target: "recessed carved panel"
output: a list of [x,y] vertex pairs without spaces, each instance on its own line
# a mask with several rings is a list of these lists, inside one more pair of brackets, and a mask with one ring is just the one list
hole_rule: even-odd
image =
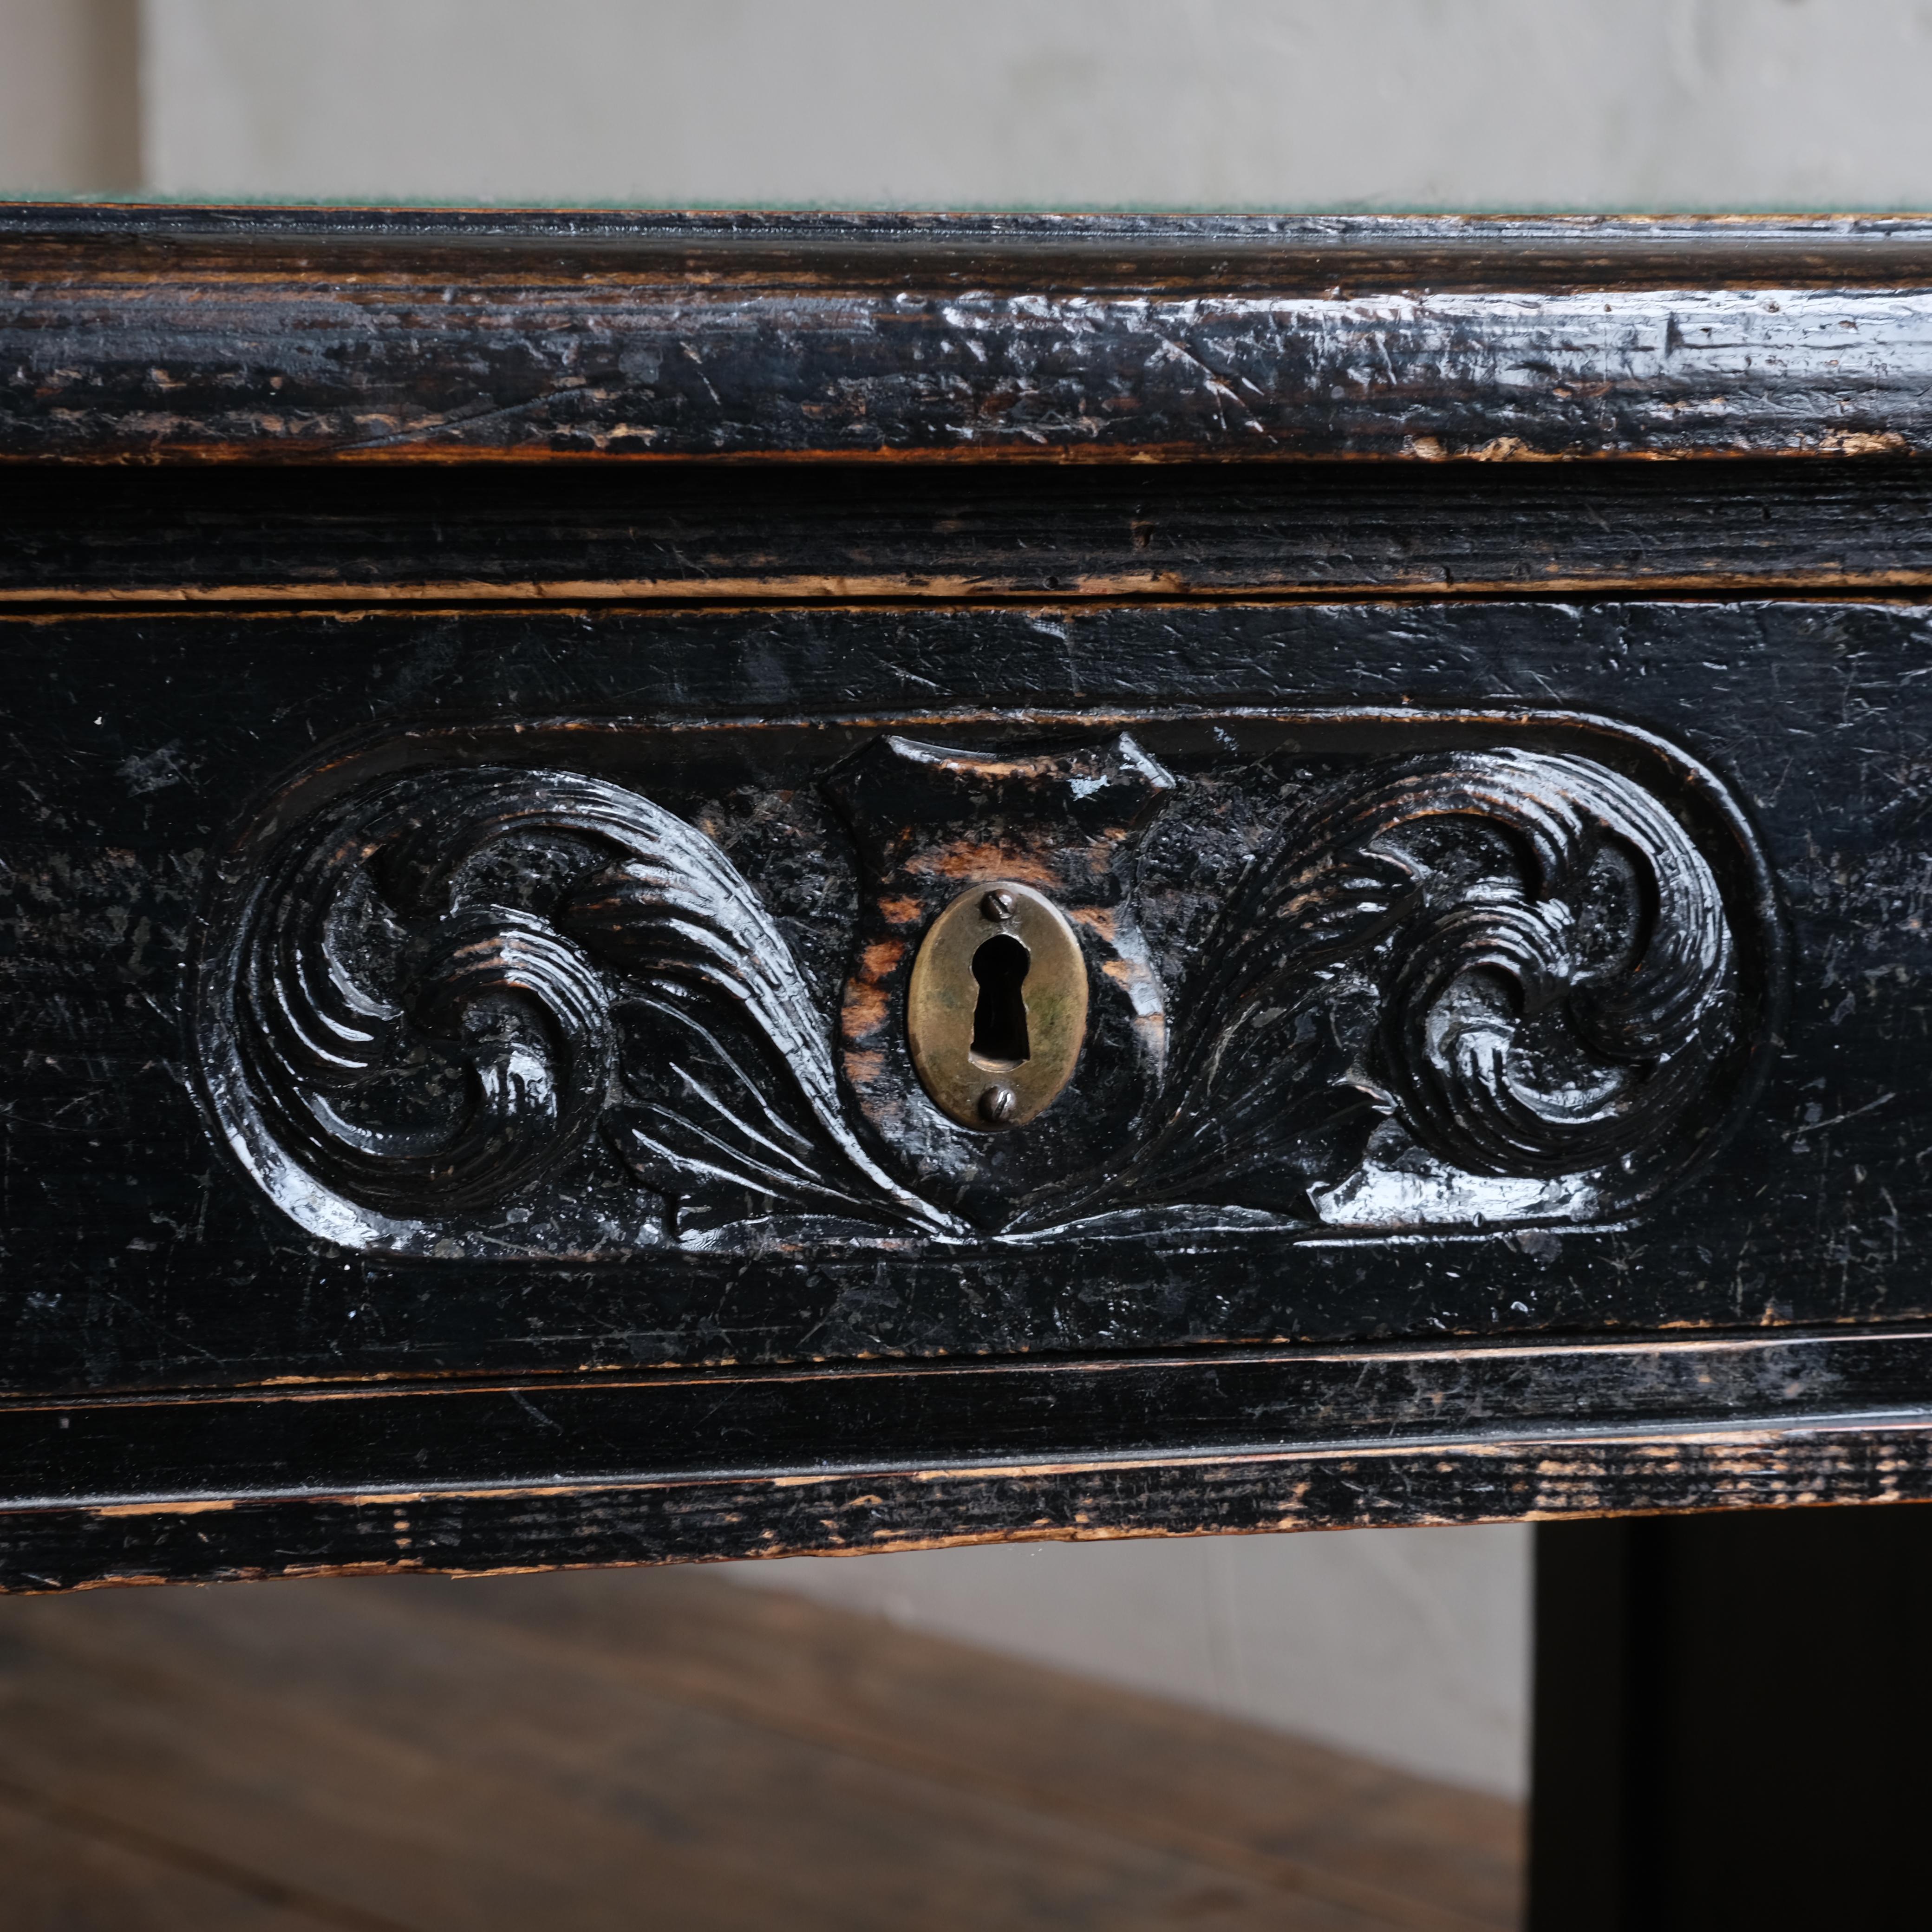
[[[1336,712],[709,726],[542,725],[429,734],[338,757],[291,786],[236,850],[204,963],[200,1028],[206,1093],[222,1133],[280,1207],[310,1232],[348,1246],[434,1256],[619,1258],[670,1246],[792,1252],[1277,1230],[1283,1239],[1375,1238],[1617,1220],[1709,1154],[1744,1100],[1774,1001],[1771,898],[1748,828],[1710,777],[1655,740],[1590,719]],[[1064,1086],[1024,1120],[977,1122],[934,1103],[908,1041],[907,990],[922,936],[974,886],[1036,892],[1078,939],[1088,981],[1083,1039]],[[1016,978],[988,1025],[1025,1041],[1024,986]],[[996,1066],[1028,1049],[992,1042]]]

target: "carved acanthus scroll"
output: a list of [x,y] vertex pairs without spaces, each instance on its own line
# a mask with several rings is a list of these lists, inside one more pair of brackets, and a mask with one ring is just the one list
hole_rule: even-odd
[[1653,1148],[1670,1132],[1732,1037],[1734,944],[1711,867],[1657,799],[1606,767],[1581,758],[1504,748],[1406,763],[1321,794],[1283,826],[1217,924],[1189,992],[1159,1123],[1107,1190],[1111,1198],[1212,1200],[1280,1208],[1334,1174],[1334,1150],[1386,1120],[1446,1166],[1474,1175],[1546,1179],[1584,1173]]
[[352,798],[285,848],[256,892],[234,960],[234,1041],[246,1096],[284,1149],[332,1190],[388,1214],[432,1216],[496,1201],[556,1170],[597,1124],[606,1124],[644,1179],[682,1196],[736,1189],[817,1209],[938,1230],[948,1220],[898,1186],[869,1160],[843,1120],[825,1028],[779,932],[755,892],[711,840],[644,797],[614,784],[572,773],[483,769],[412,775]]
[[[875,1094],[862,1114],[834,1056],[835,1018],[754,885],[706,833],[634,789],[572,771],[478,766],[423,769],[354,791],[300,826],[260,872],[212,956],[206,1057],[211,1095],[229,1138],[289,1212],[340,1239],[482,1238],[624,1248],[796,1220],[818,1239],[1041,1238],[1098,1216],[1222,1208],[1276,1216],[1288,1227],[1570,1216],[1638,1181],[1688,1132],[1738,1036],[1738,942],[1711,862],[1660,799],[1628,776],[1582,756],[1503,746],[1376,761],[1303,790],[1274,825],[1190,958],[1169,965],[1164,1068],[1149,1060],[1135,1112],[1111,1140],[988,1184],[974,1142],[907,1082],[923,1148],[950,1150],[980,1192],[937,1186],[941,1163],[892,1143]],[[1088,915],[1087,944],[1125,930],[1126,908]],[[1124,737],[1104,768],[1160,772]],[[1013,1147],[1078,1100],[1075,1089],[1038,1122],[998,1138]],[[1174,788],[1162,773],[1142,788],[1155,804]],[[598,1233],[580,1231],[599,1186]]]

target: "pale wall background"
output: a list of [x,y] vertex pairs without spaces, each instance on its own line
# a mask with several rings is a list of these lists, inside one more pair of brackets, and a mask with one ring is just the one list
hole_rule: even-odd
[[[983,0],[965,7],[917,0],[0,0],[0,193],[141,190],[188,196],[740,205],[1904,208],[1932,205],[1932,4],[1887,0]],[[739,1566],[737,1574],[1323,1738],[1402,1766],[1514,1794],[1526,1785],[1528,1540],[1508,1528],[997,1548]]]
[[1932,161],[1932,6],[1924,0],[0,0],[11,80],[0,73],[0,118],[41,128],[90,62],[82,46],[101,20],[140,16],[143,46],[140,180],[116,179],[113,156],[34,158],[0,134],[0,172],[14,187],[135,187],[190,194],[745,203],[1589,206],[1898,207],[1924,204]]
[[1000,1546],[864,1558],[793,1558],[735,1565],[742,1580],[776,1586],[1329,1742],[1408,1768],[1520,1797],[1527,1788],[1529,1532],[1514,1525],[1476,1527]]

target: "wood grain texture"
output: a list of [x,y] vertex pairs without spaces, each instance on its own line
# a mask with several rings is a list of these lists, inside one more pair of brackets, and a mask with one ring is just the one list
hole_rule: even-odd
[[143,1847],[152,1869],[227,1874],[226,1892],[283,1891],[295,1922],[422,1931],[545,1923],[688,1928],[1134,1927],[1184,1923],[1297,1932],[1475,1932],[1510,1925],[1520,1888],[1520,1817],[1508,1804],[1372,1767],[1345,1755],[788,1599],[688,1575],[515,1579],[454,1590],[410,1580],[8,1605],[0,1617],[0,1774],[42,1814],[63,1813],[87,1842]]
[[59,1932],[314,1932],[317,1926],[355,1927],[358,1932],[394,1932],[394,1922],[365,1916],[305,1911],[286,1904],[283,1888],[263,1884],[254,1874],[238,1874],[214,1858],[187,1855],[172,1843],[70,1806],[39,1802],[32,1792],[0,1792],[0,1857],[7,1922],[22,1928],[59,1928]]
[[828,461],[803,481],[790,466],[600,467],[562,462],[536,470],[428,465],[404,472],[313,467],[92,470],[44,465],[0,467],[0,603],[14,608],[452,609],[784,602],[787,605],[1258,599],[1361,594],[1418,597],[1627,592],[1894,593],[1932,585],[1932,464],[1845,459],[1802,464],[1742,459],[1722,464],[1154,466],[917,470]]
[[[1267,1467],[1288,1453],[1314,1462],[1469,1446],[1490,1460],[1584,1451],[1600,1435],[1710,1442],[1746,1416],[1764,1429],[1813,1432],[1917,1414],[1932,1379],[1932,1336],[1922,1326],[1882,1334],[1837,1333],[1264,1349],[1026,1359],[532,1378],[506,1385],[490,1378],[296,1380],[292,1385],[223,1392],[177,1388],[121,1396],[16,1399],[0,1406],[0,1458],[22,1513],[82,1504],[134,1526],[184,1495],[206,1499],[567,1490],[730,1481],[778,1487],[804,1470],[923,1483],[1016,1472],[1142,1468],[1164,1454],[1195,1467]],[[1505,1514],[1540,1506],[1519,1498],[1498,1504]]]
[[1144,459],[1371,456],[1435,459],[1909,453],[1932,446],[1928,228],[1904,221],[1631,222],[1107,218],[538,217],[16,207],[0,217],[0,459],[371,460],[604,455]]
[[1469,1441],[1466,1423],[1431,1443],[1177,1457],[1173,1452],[1022,1464],[599,1484],[558,1482],[332,1496],[316,1492],[19,1509],[0,1513],[1,1584],[23,1594],[120,1584],[406,1571],[476,1574],[545,1567],[664,1563],[796,1554],[854,1555],[993,1541],[1270,1532],[1560,1519],[1606,1514],[1932,1500],[1932,1414],[1923,1410],[1765,1427],[1742,1424],[1683,1432],[1655,1421],[1638,1431]]

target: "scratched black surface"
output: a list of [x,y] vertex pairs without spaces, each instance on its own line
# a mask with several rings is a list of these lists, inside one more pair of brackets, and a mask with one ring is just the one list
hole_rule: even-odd
[[0,210],[0,460],[275,460],[836,455],[1043,458],[1900,454],[1932,449],[1927,398],[1926,224],[1905,218],[1657,221],[1574,218],[557,214],[522,212],[80,208],[43,203]]
[[1932,463],[1872,458],[1805,462],[1736,458],[1715,464],[1180,464],[987,472],[825,461],[805,480],[787,465],[616,468],[561,461],[509,484],[491,469],[428,464],[402,472],[311,467],[152,470],[0,466],[0,596],[55,605],[76,594],[130,603],[184,595],[296,601],[363,598],[430,586],[495,602],[543,592],[577,603],[637,595],[860,599],[998,596],[1234,596],[1629,588],[1634,586],[1876,588],[1932,581]]
[[[1026,1352],[1081,1354],[1184,1345],[1890,1322],[1928,1310],[1913,1240],[1927,1214],[1932,1109],[1910,1067],[1925,1036],[1922,970],[1932,756],[1920,686],[1932,665],[1932,615],[1884,604],[1636,604],[428,615],[124,616],[8,624],[8,1056],[4,1375],[12,1390],[52,1391],[258,1380]],[[394,1264],[334,1251],[298,1233],[215,1148],[189,1093],[182,1015],[184,962],[208,864],[269,791],[331,742],[388,730],[524,717],[704,718],[1130,706],[1177,702],[1205,706],[1366,704],[1574,708],[1655,730],[1712,766],[1744,801],[1777,874],[1792,940],[1790,1013],[1768,1082],[1735,1142],[1712,1166],[1620,1231],[1297,1247],[1241,1238],[1095,1245],[1047,1272],[1016,1255],[797,1263],[668,1256],[626,1265]]]

